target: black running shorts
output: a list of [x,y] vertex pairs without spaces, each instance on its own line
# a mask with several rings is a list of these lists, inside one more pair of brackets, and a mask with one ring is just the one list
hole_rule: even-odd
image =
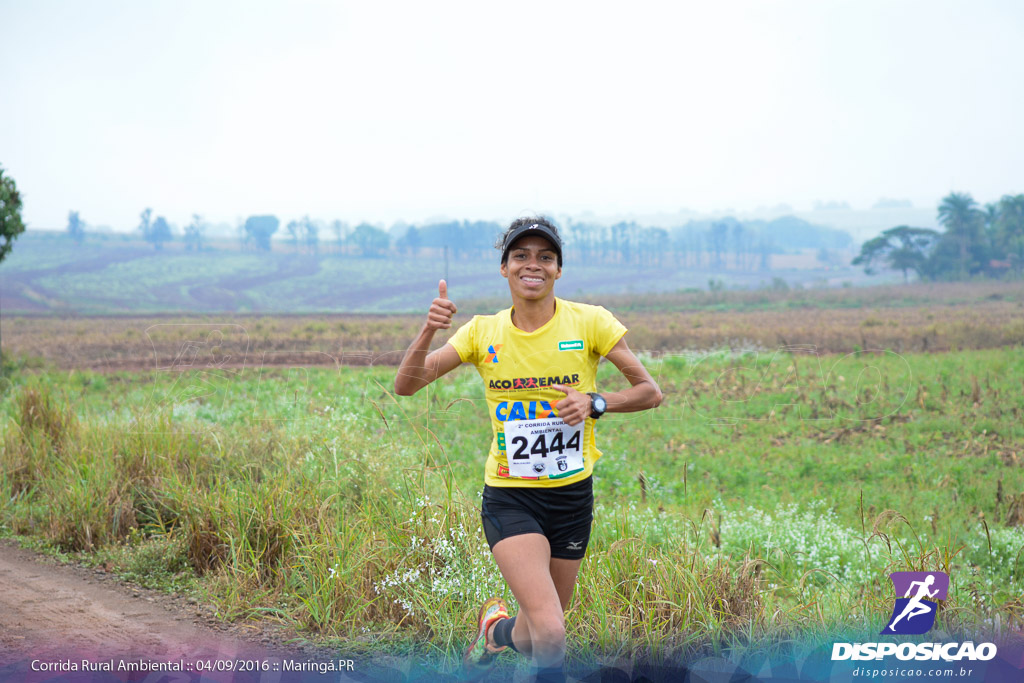
[[481,514],[486,539],[491,549],[501,540],[521,534],[536,533],[544,535],[549,541],[552,558],[583,559],[589,541],[593,516],[593,491],[592,476],[581,481],[561,487],[498,487],[484,486]]

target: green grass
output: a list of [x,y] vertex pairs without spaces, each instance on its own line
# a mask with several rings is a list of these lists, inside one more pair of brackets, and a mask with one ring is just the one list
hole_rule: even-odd
[[[647,363],[666,393],[666,404],[651,413],[605,416],[598,427],[603,456],[596,467],[596,525],[569,622],[571,649],[580,656],[642,653],[659,656],[838,631],[876,631],[891,609],[891,570],[945,570],[953,577],[943,628],[1020,628],[1024,616],[1019,595],[1024,568],[1023,352],[1008,348],[932,355],[863,354],[845,357],[716,353],[671,356]],[[411,399],[391,396],[392,367],[136,374],[17,372],[0,402],[4,437],[0,458],[0,524],[7,534],[44,540],[63,553],[84,554],[148,585],[204,592],[228,619],[271,618],[369,648],[409,648],[455,658],[480,599],[494,592],[507,595],[479,529],[479,493],[490,430],[478,375],[464,367]],[[623,382],[606,363],[598,380],[609,390]]]

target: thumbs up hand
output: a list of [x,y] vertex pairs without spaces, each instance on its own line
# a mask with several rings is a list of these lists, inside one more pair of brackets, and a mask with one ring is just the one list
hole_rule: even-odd
[[447,282],[443,279],[439,281],[438,292],[438,297],[433,300],[429,309],[427,318],[426,327],[431,330],[448,329],[452,327],[452,317],[457,313],[457,308],[453,302],[448,299],[447,292]]

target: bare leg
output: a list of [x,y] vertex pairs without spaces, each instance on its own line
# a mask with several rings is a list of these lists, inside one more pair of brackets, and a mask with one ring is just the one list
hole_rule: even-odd
[[570,604],[582,560],[573,560],[558,558],[551,558],[550,563],[551,576],[558,594],[563,613],[567,611]]
[[562,666],[565,652],[565,633],[564,612],[570,601],[581,561],[551,558],[549,541],[541,534],[523,534],[504,539],[494,546],[493,554],[501,572],[516,598],[520,607],[512,633],[513,641],[520,652],[533,657],[535,666],[549,668]]

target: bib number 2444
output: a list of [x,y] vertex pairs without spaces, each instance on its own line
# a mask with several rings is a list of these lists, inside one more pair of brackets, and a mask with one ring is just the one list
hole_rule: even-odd
[[518,420],[506,422],[504,428],[510,475],[514,477],[527,478],[566,475],[583,469],[582,442],[583,422],[571,427],[559,418],[545,418],[534,420]]

